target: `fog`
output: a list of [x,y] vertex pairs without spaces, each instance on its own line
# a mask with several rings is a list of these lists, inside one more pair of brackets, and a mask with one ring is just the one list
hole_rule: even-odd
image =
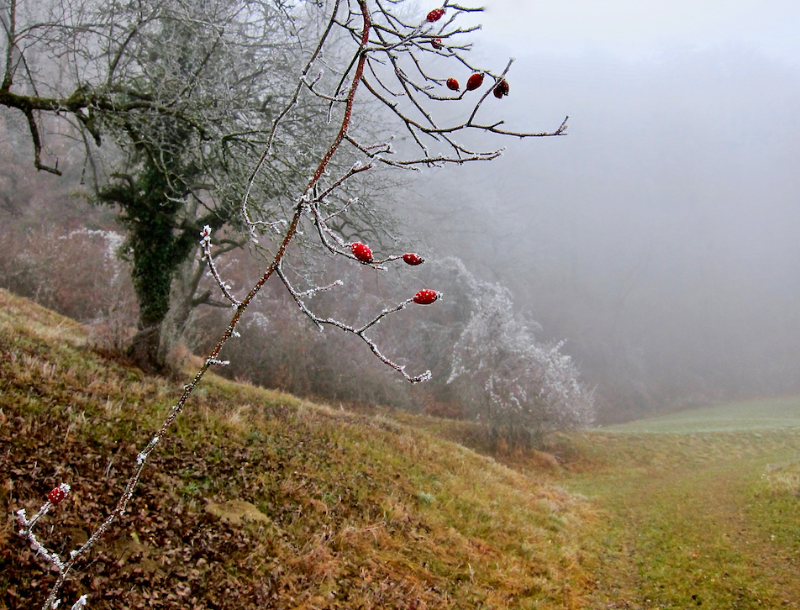
[[776,395],[799,391],[800,349],[800,260],[797,153],[800,136],[800,66],[781,54],[780,40],[770,47],[734,39],[697,46],[680,40],[629,53],[592,41],[589,47],[516,48],[493,41],[477,47],[499,72],[510,54],[518,57],[509,76],[511,95],[500,102],[490,97],[482,112],[485,119],[505,117],[510,128],[533,131],[554,130],[569,113],[569,136],[510,142],[502,159],[478,166],[429,170],[413,184],[408,220],[432,250],[457,254],[482,278],[502,283],[513,290],[518,308],[542,324],[544,338],[565,338],[589,381],[597,385],[606,422],[658,409],[681,407],[746,396]]
[[[796,149],[800,140],[800,3],[777,0],[676,0],[531,2],[527,0],[487,0],[483,30],[469,36],[475,44],[471,62],[500,73],[511,56],[517,58],[508,76],[510,95],[500,101],[489,95],[477,118],[484,124],[504,118],[510,131],[554,131],[569,114],[568,136],[492,141],[481,131],[472,140],[478,150],[507,146],[503,156],[489,163],[426,170],[406,181],[405,192],[389,193],[401,179],[383,177],[370,197],[403,216],[406,228],[429,259],[458,256],[478,278],[503,284],[512,291],[517,312],[540,324],[538,339],[567,341],[564,350],[576,359],[586,380],[598,390],[601,423],[731,399],[800,393],[800,243],[800,183]],[[16,169],[6,171],[16,196],[0,202],[12,214],[28,210],[19,226],[40,221],[35,200],[63,210],[50,221],[76,214],[65,193],[76,186],[81,162],[72,162],[73,183],[33,174],[22,124],[8,122],[5,155],[18,155]],[[380,111],[365,105],[366,131],[383,129]],[[466,102],[457,106],[464,120],[473,107]],[[56,205],[49,189],[60,190],[64,203]],[[449,75],[464,83],[469,74],[465,69]],[[411,144],[398,133],[397,148]],[[407,235],[394,235],[406,243],[417,243]],[[112,226],[107,217],[96,226]]]

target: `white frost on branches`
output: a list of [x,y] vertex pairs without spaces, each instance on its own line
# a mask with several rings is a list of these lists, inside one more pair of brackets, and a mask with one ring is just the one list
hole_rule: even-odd
[[[374,314],[359,326],[314,314],[303,299],[340,284],[296,290],[282,265],[299,250],[300,238],[312,223],[323,247],[333,254],[376,269],[404,258],[399,253],[374,261],[368,248],[357,255],[350,237],[339,228],[356,199],[346,194],[347,183],[378,166],[412,169],[495,159],[502,151],[496,147],[474,150],[458,141],[458,135],[475,132],[523,138],[559,136],[566,134],[567,119],[551,132],[507,131],[502,120],[485,120],[477,114],[509,72],[513,59],[498,74],[471,64],[466,54],[471,45],[460,37],[477,31],[477,26],[458,27],[456,17],[480,10],[445,2],[449,17],[433,31],[424,19],[407,24],[396,10],[397,1],[356,0],[307,3],[321,10],[320,34],[307,50],[304,39],[294,35],[289,2],[223,2],[196,3],[173,0],[139,3],[68,2],[26,3],[37,8],[33,13],[17,12],[13,0],[2,28],[8,54],[0,91],[0,106],[18,109],[28,120],[36,168],[60,175],[58,168],[42,162],[41,116],[68,116],[86,143],[115,133],[145,150],[157,172],[170,184],[164,203],[177,203],[190,196],[200,208],[222,201],[241,201],[242,222],[254,243],[261,234],[281,230],[272,247],[258,249],[268,262],[247,293],[236,299],[212,259],[211,226],[203,227],[200,242],[209,271],[233,309],[229,323],[147,446],[138,455],[117,504],[68,561],[45,555],[59,572],[42,609],[51,609],[72,570],[125,512],[140,482],[146,462],[187,404],[209,367],[229,364],[218,357],[249,306],[270,278],[277,275],[301,311],[318,326],[331,325],[361,338],[377,358],[414,384],[431,378],[430,371],[414,376],[381,352],[369,336],[385,318],[413,304],[431,305],[439,296],[430,288]],[[524,325],[518,328],[500,289],[495,299],[488,298],[462,335],[457,371],[474,371],[498,409],[525,414],[554,411],[561,415],[583,413],[578,398],[587,396],[576,381],[578,373],[557,347],[536,346]],[[362,98],[372,98],[415,144],[406,155],[393,156],[389,140],[376,146],[363,143]],[[488,78],[481,92],[446,93],[443,88],[449,73],[440,61]],[[313,116],[303,97],[313,97],[312,109],[327,108],[335,130],[307,135],[297,129]],[[50,70],[81,75],[65,87],[50,86],[46,71],[32,70],[25,52]],[[271,82],[282,64],[291,64],[295,49],[306,64],[293,83]],[[334,49],[342,49],[341,72],[327,80],[306,78],[334,57]],[[144,195],[131,176],[119,176],[125,196],[108,193],[108,200],[118,204]],[[59,493],[54,498],[30,522],[21,511],[22,532],[42,555],[47,553],[30,531]],[[209,207],[209,224],[225,224],[232,207]],[[438,110],[444,102],[463,103],[459,119]],[[295,183],[299,171],[316,167],[305,186]],[[181,176],[174,166],[185,164],[197,168]],[[251,153],[257,147],[263,152],[251,171]],[[186,70],[185,58],[193,53],[199,61]],[[186,149],[198,156],[179,160]],[[196,208],[186,230],[199,218]],[[72,610],[86,605],[82,596]],[[54,8],[53,17],[38,14]],[[356,156],[348,172],[342,168]],[[273,56],[273,38],[280,51]],[[167,58],[154,64],[149,57]],[[20,93],[9,94],[12,83]],[[139,78],[153,71],[150,80]]]
[[454,348],[452,372],[448,383],[457,381],[471,403],[476,417],[486,420],[495,427],[507,427],[511,433],[522,428],[539,437],[553,430],[583,427],[592,424],[595,412],[593,392],[579,382],[579,372],[571,357],[561,352],[564,342],[537,343],[531,328],[515,315],[509,291],[498,285],[480,283],[480,294],[477,306]]

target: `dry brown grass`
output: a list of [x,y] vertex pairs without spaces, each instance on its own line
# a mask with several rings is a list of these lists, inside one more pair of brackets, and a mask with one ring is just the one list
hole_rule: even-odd
[[[515,457],[526,461],[529,477],[422,428],[417,422],[346,412],[209,375],[204,380],[170,438],[146,472],[141,491],[125,519],[94,555],[82,574],[68,586],[70,595],[90,592],[93,608],[130,607],[197,608],[581,608],[586,579],[580,531],[594,515],[586,502],[543,480],[557,465],[541,453]],[[50,488],[62,480],[75,486],[73,495],[47,521],[41,535],[63,554],[97,522],[116,498],[129,465],[178,395],[180,383],[149,376],[89,350],[82,326],[0,291],[0,398],[1,505],[6,516],[18,507],[35,508]],[[0,590],[7,590],[0,608],[23,608],[41,601],[51,578],[15,535],[10,516],[0,529]],[[206,512],[207,503],[223,504],[231,501],[248,502],[266,516],[269,521],[235,526]]]

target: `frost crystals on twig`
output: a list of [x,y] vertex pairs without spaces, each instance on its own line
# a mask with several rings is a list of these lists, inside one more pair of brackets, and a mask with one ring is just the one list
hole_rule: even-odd
[[200,243],[204,254],[203,258],[207,261],[211,274],[217,283],[224,295],[233,305],[238,306],[241,304],[230,292],[231,286],[227,284],[222,280],[220,275],[214,264],[211,252],[211,229],[207,224],[201,232],[201,238]]
[[[284,274],[282,265],[297,237],[303,233],[301,223],[310,218],[325,250],[380,270],[383,263],[404,259],[408,265],[419,265],[424,259],[414,253],[375,260],[366,244],[350,242],[328,224],[334,219],[343,217],[356,200],[351,197],[345,206],[329,214],[326,198],[331,197],[351,178],[380,164],[409,169],[493,159],[501,154],[503,149],[474,150],[457,141],[458,134],[471,131],[523,138],[565,135],[566,120],[553,132],[519,132],[506,129],[502,120],[485,120],[477,116],[493,103],[488,94],[507,76],[512,60],[499,75],[472,65],[465,56],[470,44],[457,41],[458,36],[475,31],[473,27],[459,28],[455,22],[460,15],[478,10],[448,3],[428,13],[428,19],[409,24],[392,11],[396,0],[333,0],[328,3],[309,3],[330,10],[329,17],[295,83],[278,97],[288,101],[258,132],[267,134],[262,153],[245,183],[239,210],[251,240],[257,244],[260,230],[281,230],[265,270],[240,301],[222,279],[211,255],[211,227],[203,227],[200,243],[211,274],[232,307],[231,320],[146,447],[138,455],[117,504],[81,547],[66,562],[42,546],[32,532],[33,525],[70,490],[61,485],[32,520],[27,520],[24,510],[18,511],[22,532],[37,551],[60,572],[42,608],[48,610],[58,605],[57,595],[76,564],[125,512],[135,492],[148,459],[182,411],[195,388],[210,367],[229,363],[219,359],[220,351],[233,335],[245,311],[273,274],[277,274],[303,313],[319,328],[330,324],[363,340],[377,358],[414,384],[431,378],[430,370],[418,376],[407,375],[405,367],[386,357],[366,333],[386,317],[414,303],[427,306],[439,299],[440,293],[426,288],[413,297],[382,311],[360,328],[314,314],[302,299],[336,288],[341,282],[297,292]],[[268,223],[277,210],[249,202],[256,180],[270,158],[286,150],[276,145],[285,130],[289,142],[297,139],[294,128],[305,119],[294,115],[302,91],[326,101],[332,116],[338,116],[338,131],[311,167],[315,167],[304,189],[296,193],[295,204],[286,219]],[[357,91],[362,84],[366,94],[385,106],[416,145],[411,158],[399,158],[391,145],[391,138],[378,145],[364,145],[350,132]],[[53,170],[40,164],[41,145],[33,112],[62,112],[62,101],[8,93],[12,83],[9,60],[0,90],[6,92],[5,105],[23,109],[31,124],[36,167]],[[309,80],[309,74],[317,70],[328,47],[335,45],[353,51],[333,90],[325,92],[322,76]],[[435,74],[443,65],[484,75],[489,89],[453,95],[444,90],[451,71]],[[83,111],[94,107],[109,112],[116,108],[115,99],[80,91],[66,100],[75,107],[70,111],[91,130]],[[329,178],[336,169],[337,153],[343,142],[351,155],[362,158],[336,179]],[[442,106],[473,97],[461,118],[450,123],[453,112],[440,118],[435,111]],[[174,105],[136,99],[133,109],[141,107],[159,113],[175,113]],[[568,375],[552,379],[553,395],[570,391]],[[72,608],[78,610],[87,602],[83,596]],[[13,28],[6,28],[6,38],[13,39]],[[425,62],[425,55],[433,55],[437,62]],[[545,355],[556,362],[558,353]],[[345,36],[331,35],[336,28]],[[112,75],[119,57],[112,61]],[[125,42],[117,54],[125,53]],[[215,145],[225,148],[224,139]],[[11,42],[7,49],[18,48]],[[432,25],[444,17],[442,24]]]
[[[397,363],[382,354],[376,343],[364,334],[367,330],[380,322],[384,317],[402,310],[414,300],[409,298],[394,307],[383,310],[374,318],[361,327],[356,328],[333,318],[320,318],[308,308],[302,298],[309,293],[313,294],[321,289],[314,289],[302,293],[295,290],[279,265],[275,271],[288,290],[302,312],[311,319],[314,324],[321,330],[325,324],[334,326],[346,332],[352,333],[360,338],[365,342],[376,357],[387,365],[401,373],[406,380],[412,383],[424,382],[431,378],[431,370],[417,376],[410,376],[405,370],[405,366]],[[328,288],[342,284],[341,281],[337,281]]]
[[[25,509],[17,510],[17,518],[22,527],[18,534],[28,539],[36,554],[42,557],[55,568],[58,573],[63,576],[67,565],[55,552],[48,549],[40,543],[33,532],[33,528],[41,518],[53,507],[59,504],[66,498],[70,491],[70,486],[63,483],[51,490],[48,495],[48,501],[42,506],[34,517],[28,520]],[[83,595],[72,605],[71,610],[80,610],[86,606],[87,595]],[[48,601],[53,609],[60,605],[60,600],[54,598],[54,592]],[[71,555],[73,559],[77,555],[77,551],[72,551]]]

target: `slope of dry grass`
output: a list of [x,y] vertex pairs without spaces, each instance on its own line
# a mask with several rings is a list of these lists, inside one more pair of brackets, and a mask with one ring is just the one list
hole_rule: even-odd
[[[382,417],[366,417],[305,402],[292,397],[207,376],[167,442],[146,470],[140,491],[125,517],[67,586],[66,601],[88,592],[92,608],[473,608],[580,608],[586,583],[579,533],[593,515],[587,503],[554,486],[542,483],[417,427]],[[65,481],[74,487],[71,497],[45,518],[38,532],[43,541],[64,555],[83,540],[116,500],[131,464],[179,393],[180,383],[148,376],[90,350],[82,326],[0,290],[0,501],[5,519],[0,530],[0,609],[34,608],[43,601],[53,577],[17,535],[13,512],[22,507],[34,512],[54,485]],[[237,524],[237,508],[249,507],[250,517]]]

